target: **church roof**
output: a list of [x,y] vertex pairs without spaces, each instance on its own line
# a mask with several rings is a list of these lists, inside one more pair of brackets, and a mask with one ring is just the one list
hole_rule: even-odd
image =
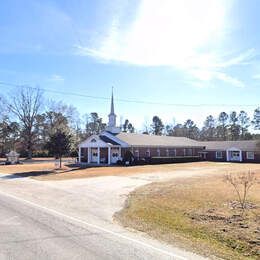
[[202,145],[206,147],[206,150],[223,150],[221,151],[227,150],[231,148],[235,148],[239,149],[243,151],[260,151],[260,146],[256,145],[260,142],[259,140],[242,140],[238,141],[206,141],[200,142]]
[[113,145],[120,145],[115,141],[106,136],[102,135],[100,135],[99,138],[103,141],[107,143],[109,143]]
[[122,141],[126,143],[130,146],[136,146],[143,147],[147,146],[152,147],[163,147],[161,146],[168,147],[203,147],[204,145],[197,141],[185,137],[181,137],[163,136],[151,135],[135,133],[126,133],[122,132],[114,136]]

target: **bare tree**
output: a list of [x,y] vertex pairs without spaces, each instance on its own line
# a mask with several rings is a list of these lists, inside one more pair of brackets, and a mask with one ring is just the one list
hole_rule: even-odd
[[22,134],[28,155],[27,154],[28,159],[32,159],[33,145],[34,129],[36,121],[36,117],[39,111],[42,101],[42,93],[39,89],[35,88],[28,87],[24,87],[14,94],[16,95],[11,95],[8,103],[8,107],[13,114],[17,117],[21,124]]
[[257,182],[257,177],[256,179],[255,173],[249,170],[250,171],[236,174],[232,174],[230,173],[225,176],[225,180],[232,185],[236,193],[240,206],[242,210],[242,214],[243,214],[246,208],[247,199],[250,188]]

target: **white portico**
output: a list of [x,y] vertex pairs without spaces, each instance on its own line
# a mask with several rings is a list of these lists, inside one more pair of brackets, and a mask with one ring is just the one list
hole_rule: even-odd
[[93,135],[86,139],[86,140],[79,144],[79,163],[96,164],[108,164],[108,165],[117,163],[117,161],[122,159],[121,156],[121,147],[125,147],[127,145],[115,137],[116,134],[120,133],[120,128],[116,126],[116,115],[114,111],[114,99],[112,91],[111,103],[110,114],[108,115],[109,119],[108,125],[105,130],[105,131],[98,135]]
[[239,149],[235,147],[232,147],[226,150],[226,155],[227,161],[241,162],[242,160],[242,151]]
[[79,145],[79,162],[82,163],[86,163],[91,164],[89,163],[98,164],[113,164],[117,162],[117,161],[121,159],[121,146],[118,144],[114,144],[107,142],[104,141],[105,137],[106,136],[102,136],[94,135],[92,136],[91,136]]

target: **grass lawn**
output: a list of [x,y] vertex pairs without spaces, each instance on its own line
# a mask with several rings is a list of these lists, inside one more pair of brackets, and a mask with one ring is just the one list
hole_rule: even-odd
[[148,174],[152,173],[161,175],[164,174],[180,177],[182,173],[191,173],[204,175],[205,174],[215,174],[220,172],[244,170],[249,168],[253,170],[260,170],[260,164],[238,164],[226,163],[204,162],[183,163],[155,165],[150,165],[127,167],[114,166],[108,167],[96,167],[82,168],[74,166],[69,166],[64,163],[61,170],[55,168],[54,162],[37,162],[33,161],[33,163],[29,163],[14,165],[0,165],[0,173],[9,174],[16,174],[24,177],[29,176],[41,181],[54,181],[93,177],[106,176],[124,176],[140,174]]
[[[250,208],[244,218],[240,218],[240,211],[236,206],[236,197],[232,187],[223,181],[225,175],[221,172],[219,176],[197,177],[186,179],[176,179],[171,181],[149,184],[138,189],[131,193],[127,201],[124,209],[115,215],[115,219],[120,222],[125,226],[145,232],[158,239],[181,246],[184,245],[190,249],[207,256],[213,255],[227,259],[259,259],[260,249],[260,183],[255,184],[249,194]],[[256,175],[260,178],[260,170],[256,170]]]

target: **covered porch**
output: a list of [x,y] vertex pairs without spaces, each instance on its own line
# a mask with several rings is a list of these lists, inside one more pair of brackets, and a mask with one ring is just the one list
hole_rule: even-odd
[[105,142],[98,137],[100,136],[91,136],[93,137],[89,138],[84,142],[80,144],[79,149],[79,163],[92,164],[103,164],[108,165],[117,163],[117,161],[121,159],[121,146],[108,143]]
[[242,162],[242,152],[241,150],[234,147],[232,148],[231,148],[227,150],[226,151],[226,155],[227,161],[236,162]]

